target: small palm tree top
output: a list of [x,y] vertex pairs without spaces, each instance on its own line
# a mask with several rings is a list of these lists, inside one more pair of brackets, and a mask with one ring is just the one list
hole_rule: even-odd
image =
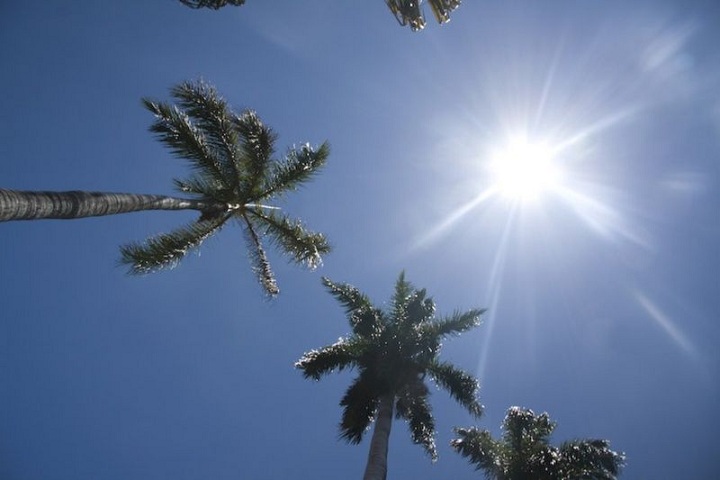
[[181,83],[170,90],[176,105],[143,98],[143,105],[156,116],[150,130],[176,156],[190,163],[193,173],[186,178],[173,181],[178,190],[206,205],[200,218],[192,224],[140,243],[123,246],[121,263],[129,265],[132,273],[147,273],[161,268],[174,266],[190,249],[195,248],[205,239],[220,229],[231,219],[243,229],[254,270],[266,292],[273,295],[279,292],[263,244],[265,238],[293,261],[313,269],[321,263],[321,255],[330,252],[330,245],[322,234],[308,231],[300,221],[293,219],[272,203],[313,178],[324,165],[330,152],[326,142],[316,149],[307,144],[289,149],[281,161],[274,157],[275,133],[251,110],[235,113],[213,87],[201,81]]
[[451,442],[451,446],[479,470],[483,470],[487,479],[497,480],[615,480],[624,464],[625,454],[612,451],[607,440],[592,439],[588,440],[573,440],[562,443],[560,447],[550,446],[550,437],[556,426],[547,413],[536,415],[532,410],[519,407],[510,407],[502,424],[503,434],[501,440],[495,440],[488,431],[475,428],[457,428],[456,432],[460,437]]
[[483,310],[475,309],[441,318],[436,318],[435,305],[424,289],[415,289],[401,274],[396,283],[390,307],[387,311],[374,307],[367,296],[351,285],[334,283],[325,277],[323,281],[330,293],[344,306],[352,333],[331,345],[305,353],[296,364],[305,377],[317,380],[330,372],[356,368],[358,375],[346,392],[341,402],[344,409],[340,426],[341,437],[352,443],[359,443],[375,417],[379,399],[388,395],[394,397],[396,417],[407,420],[414,443],[422,445],[432,458],[436,457],[434,421],[428,399],[430,392],[424,380],[427,375],[440,387],[448,391],[454,399],[476,417],[483,411],[476,398],[478,384],[474,377],[439,359],[442,339],[464,332],[478,325]]

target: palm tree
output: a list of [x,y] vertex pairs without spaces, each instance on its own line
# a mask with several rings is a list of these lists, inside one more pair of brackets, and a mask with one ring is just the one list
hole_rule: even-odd
[[587,440],[574,440],[563,443],[560,447],[549,446],[549,438],[557,424],[549,419],[547,412],[536,416],[532,410],[512,406],[508,411],[502,426],[504,432],[501,440],[495,440],[487,430],[457,428],[456,433],[461,437],[451,441],[452,447],[479,470],[484,470],[486,477],[491,480],[615,480],[624,464],[624,454],[610,450],[608,441],[595,439]]
[[244,4],[246,0],[178,0],[183,4],[191,8],[197,9],[202,8],[208,8],[216,10],[227,5],[228,4],[236,6],[240,6]]
[[[386,0],[386,4],[396,18],[399,24],[403,26],[409,25],[412,31],[418,31],[424,29],[426,22],[421,7],[422,0]],[[461,5],[461,0],[428,0],[434,15],[439,24],[443,24],[450,21],[450,13]]]
[[455,400],[479,418],[483,407],[476,400],[478,385],[473,377],[452,365],[438,359],[442,338],[459,334],[478,325],[482,310],[471,310],[439,319],[435,317],[435,305],[432,299],[426,297],[426,290],[416,290],[401,274],[395,286],[390,310],[383,311],[373,306],[367,296],[352,286],[345,284],[336,284],[325,278],[323,282],[329,291],[344,307],[352,330],[351,334],[331,345],[306,353],[296,364],[306,378],[319,380],[323,375],[348,368],[356,368],[358,373],[339,404],[344,408],[340,426],[341,438],[353,444],[359,443],[371,423],[375,422],[364,479],[386,479],[388,443],[393,415],[408,422],[413,442],[422,446],[434,461],[436,457],[434,420],[429,402],[430,391],[425,381],[427,375],[439,386],[448,391]]
[[315,175],[325,163],[330,150],[326,142],[316,149],[306,144],[289,150],[282,161],[273,158],[275,135],[252,110],[235,114],[212,86],[200,81],[181,83],[170,90],[178,105],[143,99],[143,104],[156,118],[150,129],[176,156],[189,162],[194,171],[188,178],[174,181],[176,188],[189,196],[184,198],[155,195],[71,191],[67,192],[47,192],[0,190],[0,221],[50,219],[73,219],[148,210],[195,210],[201,213],[197,220],[172,232],[153,237],[142,243],[134,243],[121,247],[121,263],[129,265],[130,273],[141,274],[176,265],[189,251],[198,247],[206,238],[219,231],[230,219],[235,219],[244,231],[253,269],[265,292],[275,296],[279,291],[262,242],[265,238],[297,263],[313,268],[321,263],[321,254],[329,253],[330,247],[324,235],[306,230],[302,223],[289,217],[270,202],[295,189]]

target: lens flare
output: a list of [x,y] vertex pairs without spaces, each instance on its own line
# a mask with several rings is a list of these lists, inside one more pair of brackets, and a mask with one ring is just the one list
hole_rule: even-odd
[[510,200],[523,202],[537,200],[544,194],[554,191],[561,183],[563,177],[561,169],[555,160],[555,149],[543,143],[536,143],[523,138],[512,140],[500,148],[492,151],[489,169],[493,177],[493,188],[499,193]]

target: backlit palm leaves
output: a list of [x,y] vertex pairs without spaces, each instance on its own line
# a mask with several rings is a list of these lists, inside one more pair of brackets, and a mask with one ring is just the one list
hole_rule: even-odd
[[183,4],[191,8],[197,9],[202,8],[208,8],[216,10],[229,4],[230,5],[239,6],[244,4],[246,0],[178,0]]
[[508,411],[503,423],[503,435],[501,440],[494,440],[487,430],[469,429],[455,429],[459,437],[451,442],[452,447],[479,470],[483,470],[489,480],[615,480],[624,463],[624,455],[610,450],[607,440],[575,440],[563,443],[560,447],[549,446],[549,438],[556,425],[546,413],[535,415],[532,410],[512,407]]
[[[396,18],[399,24],[403,26],[408,25],[414,31],[422,30],[426,24],[425,18],[421,6],[423,0],[385,0],[388,7]],[[450,21],[450,13],[461,5],[461,0],[427,0],[438,23],[443,24]],[[207,8],[217,10],[227,5],[239,6],[244,4],[246,0],[178,0],[184,5],[194,9]]]
[[[418,31],[424,28],[426,23],[421,6],[422,0],[386,0],[387,6],[395,16],[399,24],[403,26],[409,25],[412,31]],[[448,22],[450,19],[450,13],[457,8],[461,4],[461,0],[428,0],[436,20],[441,24]]]
[[313,268],[319,265],[322,254],[329,252],[329,246],[323,235],[307,231],[299,221],[292,219],[275,206],[268,203],[312,178],[324,164],[329,152],[326,143],[315,149],[307,145],[290,149],[281,162],[273,159],[275,135],[251,110],[235,114],[211,86],[201,82],[185,82],[170,90],[178,105],[146,100],[142,102],[157,118],[150,130],[177,156],[190,161],[195,173],[186,179],[174,181],[178,189],[194,198],[218,206],[213,210],[205,211],[198,221],[170,233],[153,238],[142,244],[133,244],[122,247],[122,260],[135,273],[143,273],[173,265],[192,248],[199,246],[201,242],[233,218],[244,232],[254,270],[266,292],[274,296],[278,290],[262,241],[266,239],[297,263]]
[[[461,333],[478,325],[482,310],[472,310],[439,319],[435,317],[435,304],[426,294],[425,290],[416,290],[401,275],[397,282],[389,311],[383,311],[373,306],[368,298],[357,289],[347,284],[336,284],[324,278],[324,283],[330,292],[344,307],[352,330],[351,334],[326,347],[306,353],[296,364],[306,378],[319,379],[326,374],[348,368],[357,369],[358,374],[341,400],[343,411],[340,427],[341,437],[352,443],[359,443],[372,422],[376,420],[376,431],[383,421],[387,422],[387,434],[392,415],[407,420],[414,443],[421,444],[432,458],[436,457],[434,421],[429,401],[430,391],[425,381],[428,376],[472,414],[479,417],[482,408],[476,398],[478,384],[473,377],[438,358],[443,338]],[[372,453],[367,471],[372,469]],[[371,453],[376,439],[373,434]],[[383,419],[379,413],[383,411],[387,418]],[[366,478],[377,478],[370,475],[366,472]]]

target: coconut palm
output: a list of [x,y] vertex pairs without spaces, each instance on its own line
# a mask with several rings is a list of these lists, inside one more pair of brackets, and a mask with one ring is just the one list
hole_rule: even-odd
[[486,477],[491,480],[615,480],[624,464],[624,454],[612,451],[609,447],[609,442],[605,440],[574,440],[563,443],[560,447],[549,446],[549,438],[556,426],[545,412],[536,416],[532,410],[512,406],[508,411],[502,425],[503,435],[501,440],[495,440],[487,430],[457,428],[456,432],[460,437],[451,441],[452,447],[479,470],[484,470]]
[[202,8],[208,8],[216,10],[229,4],[236,6],[240,6],[244,4],[246,0],[178,0],[183,4],[191,8],[197,9]]
[[184,198],[154,195],[71,191],[67,192],[47,192],[0,190],[0,221],[48,219],[71,219],[149,210],[197,210],[200,214],[199,218],[187,226],[149,239],[143,243],[134,243],[121,247],[121,263],[129,265],[130,273],[141,274],[176,265],[189,251],[198,247],[207,238],[220,230],[229,220],[234,219],[244,231],[253,269],[266,293],[275,296],[279,291],[263,245],[264,238],[296,262],[314,269],[321,261],[321,255],[331,250],[323,234],[309,232],[299,221],[292,219],[277,206],[269,204],[309,180],[324,165],[329,152],[327,143],[316,148],[306,145],[290,149],[281,161],[273,158],[275,135],[253,111],[233,112],[214,88],[201,81],[181,83],[170,90],[178,105],[144,99],[143,104],[156,118],[150,129],[176,156],[189,162],[194,171],[188,178],[173,181],[176,188],[188,196]]
[[[418,31],[424,29],[426,22],[421,7],[422,0],[386,0],[386,4],[396,18],[399,24],[403,26],[409,25],[412,31]],[[450,13],[457,8],[461,4],[461,0],[428,0],[436,20],[441,24],[446,23],[450,20]]]
[[474,378],[449,363],[440,361],[438,357],[442,338],[464,332],[478,325],[482,310],[472,310],[437,319],[435,315],[435,305],[432,299],[426,297],[426,290],[415,290],[402,273],[397,281],[389,310],[383,311],[373,306],[367,296],[352,286],[345,284],[336,284],[327,279],[322,280],[329,291],[344,307],[352,330],[351,334],[326,347],[306,353],[296,364],[306,378],[318,379],[332,371],[356,368],[358,373],[340,402],[343,412],[340,426],[341,438],[353,444],[359,443],[371,423],[375,422],[364,479],[384,479],[386,475],[388,443],[393,415],[408,422],[413,442],[422,446],[434,461],[436,457],[434,420],[429,402],[430,390],[425,380],[427,375],[474,416],[479,417],[482,409],[476,398],[478,384]]

